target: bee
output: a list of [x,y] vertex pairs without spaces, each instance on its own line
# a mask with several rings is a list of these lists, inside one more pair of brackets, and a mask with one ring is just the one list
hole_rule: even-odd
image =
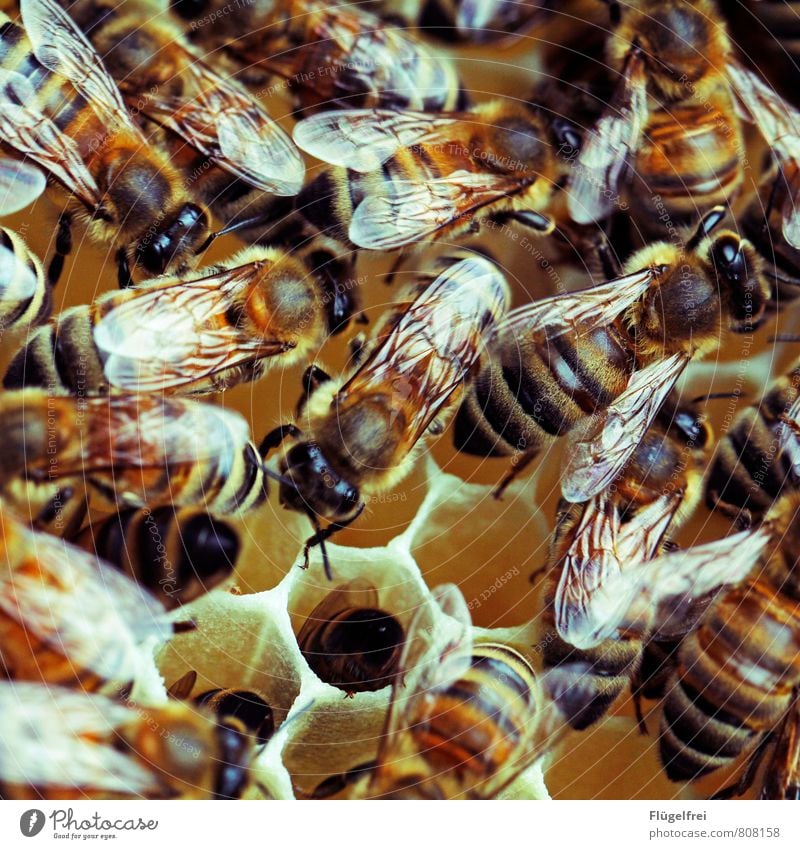
[[186,276],[160,278],[135,287],[102,295],[92,304],[65,309],[54,321],[33,333],[11,361],[3,381],[6,388],[39,386],[72,394],[93,395],[115,391],[196,394],[217,393],[243,382],[259,379],[273,362],[289,365],[303,360],[331,334],[344,330],[354,303],[352,295],[342,300],[338,294],[345,281],[335,281],[320,264],[325,262],[322,246],[315,246],[295,257],[282,250],[256,247],[244,250],[225,262]]
[[376,109],[323,113],[299,121],[293,137],[300,148],[335,167],[322,173],[299,194],[295,202],[305,218],[333,238],[372,250],[391,250],[425,241],[451,239],[462,233],[477,231],[483,222],[511,220],[544,234],[552,232],[555,222],[545,213],[566,168],[557,153],[567,145],[574,145],[580,134],[568,121],[546,122],[535,107],[494,100],[467,111],[437,114]]
[[79,798],[112,799],[138,798],[155,799],[240,799],[251,783],[249,768],[254,746],[239,724],[221,721],[181,702],[171,702],[161,707],[148,707],[57,687],[0,683],[0,706],[4,719],[4,733],[0,738],[0,795],[7,799],[72,799]]
[[141,115],[183,138],[215,167],[262,190],[280,195],[293,195],[302,187],[305,171],[304,164],[290,138],[249,93],[234,81],[217,73],[189,45],[177,24],[161,16],[144,19],[139,8],[128,12],[110,0],[83,0],[68,6],[69,13],[84,31],[115,81],[132,113]]
[[661,709],[660,754],[667,776],[674,781],[690,781],[731,763],[740,755],[755,748],[786,717],[794,702],[793,692],[800,686],[800,586],[797,567],[800,542],[800,493],[795,490],[784,494],[767,514],[762,525],[752,534],[766,535],[767,543],[757,557],[751,558],[747,575],[717,597],[698,627],[683,639]]
[[797,489],[800,485],[800,440],[787,422],[800,418],[800,360],[796,360],[786,374],[773,382],[759,403],[748,406],[737,415],[728,431],[722,434],[710,465],[705,488],[707,502],[710,508],[719,509],[745,526],[762,520],[784,489]]
[[549,0],[378,0],[377,6],[385,16],[393,16],[417,27],[427,35],[433,35],[447,42],[481,44],[507,40],[520,37],[541,21],[551,4]]
[[[221,722],[232,721],[239,722],[258,746],[268,742],[275,730],[274,717],[272,708],[260,694],[243,689],[225,688],[217,688],[198,694],[194,700],[194,704],[215,714]],[[190,670],[169,688],[168,694],[174,699],[188,699],[196,684],[197,674],[195,670]]]
[[37,325],[48,317],[52,306],[51,294],[40,259],[29,249],[20,235],[13,230],[0,226],[0,330],[10,329],[17,330]]
[[513,456],[512,470],[500,486],[500,492],[547,444],[568,433],[571,449],[562,478],[562,493],[569,502],[583,502],[599,494],[613,482],[644,436],[687,364],[719,348],[725,325],[736,332],[750,331],[763,320],[769,288],[760,271],[760,260],[752,245],[731,230],[716,231],[726,214],[721,206],[704,215],[695,233],[681,246],[667,242],[654,242],[629,257],[624,275],[596,287],[550,297],[516,309],[494,328],[488,344],[489,350],[456,416],[454,434],[457,449],[480,456]]
[[[414,799],[495,798],[553,743],[556,728],[549,729],[550,720],[558,717],[555,711],[546,716],[541,684],[529,660],[511,644],[471,641],[469,611],[458,589],[450,584],[433,591],[438,628],[432,629],[427,606],[420,609],[411,625],[401,662],[402,674],[395,678],[390,705],[375,764],[359,766],[340,782],[329,780],[315,793],[319,798],[345,788],[350,798]],[[441,633],[444,628],[448,639],[438,646],[431,633]]]
[[662,411],[611,486],[587,502],[577,504],[561,501],[547,567],[549,576],[539,634],[545,668],[558,668],[567,676],[573,666],[592,678],[592,686],[586,686],[590,701],[584,706],[576,706],[574,694],[569,694],[571,725],[580,730],[596,722],[639,673],[644,647],[642,639],[632,634],[606,640],[587,651],[573,649],[572,638],[592,624],[591,611],[593,592],[614,574],[624,571],[630,564],[651,560],[663,550],[668,534],[672,534],[692,512],[701,496],[706,451],[712,440],[711,430],[692,404]]
[[403,628],[396,618],[380,608],[378,592],[372,584],[357,578],[329,593],[311,613],[298,633],[297,640],[304,657],[312,670],[322,681],[342,690],[350,697],[359,692],[379,690],[391,683],[399,671],[399,662],[404,640]]
[[[224,0],[169,0],[172,11],[190,27],[186,35],[208,52],[220,50],[239,68],[245,68],[252,79],[256,71],[265,77],[277,77],[286,82],[274,88],[286,87],[291,91],[298,110],[363,107],[408,108],[420,110],[447,110],[455,108],[462,99],[460,83],[452,63],[436,54],[400,27],[388,24],[369,12],[354,6],[331,7],[315,0],[288,0],[277,4],[269,0],[255,0],[238,8],[235,15],[226,15]],[[214,26],[202,25],[210,19]]]
[[[54,257],[48,272],[52,283],[58,278],[71,247],[71,226],[76,216],[86,221],[91,239],[116,246],[120,284],[130,283],[131,265],[139,266],[152,276],[193,263],[195,253],[208,241],[209,223],[207,210],[190,200],[180,176],[164,155],[148,144],[140,129],[134,125],[114,81],[109,77],[93,48],[70,18],[51,0],[21,0],[22,27],[3,15],[0,54],[3,82],[0,88],[0,129],[5,149],[26,162],[37,164],[72,196],[69,209],[60,217]],[[22,181],[20,190],[28,197],[31,185]]]
[[151,596],[108,565],[80,549],[52,536],[29,529],[2,504],[0,508],[0,540],[3,556],[0,560],[0,677],[15,681],[39,681],[49,685],[62,685],[89,691],[122,689],[137,681],[150,660],[141,643],[152,640],[165,641],[173,631],[160,604]]
[[[499,267],[478,255],[452,264],[418,295],[402,303],[377,328],[360,364],[340,380],[334,380],[314,366],[304,380],[307,392],[297,415],[305,420],[304,428],[285,424],[266,436],[260,447],[263,455],[291,436],[291,445],[282,452],[280,499],[286,507],[307,515],[317,531],[305,544],[306,560],[311,546],[321,545],[326,575],[332,577],[324,543],[333,533],[353,522],[365,508],[364,499],[396,484],[410,469],[417,454],[417,446],[433,424],[437,429],[455,407],[464,385],[481,354],[484,335],[504,310],[509,300],[509,289]],[[323,530],[320,517],[330,522]]]
[[49,395],[38,388],[4,392],[0,398],[0,421],[5,438],[0,452],[0,493],[7,498],[15,494],[14,484],[21,480],[46,489],[84,483],[105,507],[153,506],[165,503],[181,506],[201,506],[215,514],[226,515],[253,508],[265,499],[267,474],[250,437],[248,425],[239,414],[200,402],[154,395],[120,395],[109,397],[78,398]]
[[[620,193],[632,175],[647,188],[629,192],[632,211],[654,226],[663,226],[664,216],[676,224],[686,223],[695,213],[734,200],[742,187],[747,160],[739,114],[754,122],[781,162],[795,163],[800,155],[798,130],[791,107],[753,73],[735,61],[729,37],[712,0],[689,3],[679,0],[647,0],[631,5],[611,4],[613,23],[605,54],[609,66],[622,75],[617,90],[578,155],[569,188],[568,205],[572,220],[585,225],[607,217],[620,202]],[[786,207],[783,226],[792,243],[800,244],[800,213]]]
[[176,508],[170,505],[155,508],[127,509],[99,521],[92,522],[74,539],[74,543],[114,566],[149,591],[169,610],[190,602],[210,591],[229,577],[234,570],[240,549],[239,535],[231,524],[197,508]]

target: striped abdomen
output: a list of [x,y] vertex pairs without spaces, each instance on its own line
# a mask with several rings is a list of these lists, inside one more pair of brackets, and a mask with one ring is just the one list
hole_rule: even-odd
[[77,543],[116,567],[157,596],[167,609],[173,609],[203,595],[228,578],[234,569],[239,549],[239,538],[232,526],[196,508],[176,509],[169,505],[153,509],[129,509],[109,517],[97,525],[91,525],[76,539]]
[[538,706],[534,671],[528,661],[515,650],[502,644],[488,643],[475,645],[470,667],[462,677],[431,698],[422,700],[409,718],[409,731],[416,747],[434,771],[455,772],[466,789],[497,775],[506,763],[515,759],[528,722],[533,720]]
[[[742,158],[745,149],[736,113],[727,90],[721,89],[705,102],[680,104],[657,110],[651,114],[643,139],[636,156],[636,173],[647,185],[649,192],[659,197],[674,223],[689,222],[712,206],[729,202],[737,192],[743,180]],[[633,190],[632,197],[635,206],[638,193]]]
[[480,456],[496,456],[537,452],[550,440],[567,433],[587,416],[610,405],[626,387],[633,367],[631,355],[619,333],[612,327],[602,327],[581,337],[566,333],[548,340],[541,335],[519,340],[511,338],[500,340],[496,354],[488,360],[471,384],[455,420],[454,440],[457,449]]
[[21,389],[27,387],[40,387],[48,390],[48,394],[67,394],[80,396],[108,394],[109,388],[98,352],[93,340],[93,324],[89,307],[82,305],[65,310],[52,322],[38,329],[28,337],[28,341],[13,357],[2,380],[5,389]]
[[[9,228],[0,227],[0,330],[7,328],[19,329],[38,324],[48,317],[51,307],[51,294],[46,282],[41,262],[38,257],[31,252],[20,235]],[[31,285],[35,279],[35,288],[31,293]]]
[[754,578],[740,587],[730,590],[715,604],[700,628],[684,638],[678,654],[677,668],[670,679],[663,707],[660,742],[661,758],[668,776],[675,781],[691,780],[728,764],[774,727],[791,703],[793,687],[800,683],[800,609],[796,600],[779,590],[770,581]]

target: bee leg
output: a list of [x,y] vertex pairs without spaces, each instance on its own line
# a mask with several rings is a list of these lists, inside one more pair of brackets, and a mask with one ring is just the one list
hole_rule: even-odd
[[513,221],[535,231],[535,232],[545,235],[552,233],[555,228],[555,222],[552,218],[548,216],[533,210],[519,210],[504,213],[494,216],[492,220],[496,223],[502,224],[508,221]]
[[773,734],[767,734],[760,742],[748,759],[747,764],[737,781],[722,788],[711,796],[711,800],[722,799],[728,799],[744,795],[752,786],[766,751],[773,738]]
[[363,333],[359,333],[351,340],[348,347],[352,361],[352,366],[357,367],[363,363],[366,347],[366,335]]
[[311,364],[304,373],[302,379],[302,388],[303,394],[297,408],[302,409],[302,406],[317,389],[323,384],[329,382],[332,378],[321,368],[315,364]]
[[134,284],[127,255],[124,248],[119,248],[116,258],[117,264],[118,288],[123,289],[130,288]]
[[643,699],[640,682],[634,678],[631,682],[632,697],[635,715],[640,734],[643,736],[649,736],[649,731],[647,727],[642,708],[642,699]]
[[71,231],[72,223],[72,216],[66,212],[61,214],[58,220],[58,224],[55,247],[55,252],[48,268],[48,286],[51,288],[55,286],[59,279],[63,271],[66,256],[70,254],[72,250],[72,235]]
[[266,459],[269,453],[276,448],[288,437],[299,437],[301,433],[300,429],[291,423],[279,426],[268,432],[261,442],[258,448],[258,452],[262,459]]
[[322,529],[315,514],[309,510],[308,515],[315,528],[315,533],[305,541],[303,554],[304,558],[303,568],[307,569],[309,565],[309,552],[312,547],[320,546],[325,574],[329,581],[333,578],[325,542],[334,534],[344,529],[354,522],[361,515],[366,505],[362,501],[355,514],[345,521],[339,522],[332,522]]
[[507,488],[524,469],[536,458],[536,452],[525,453],[519,461],[512,460],[511,468],[492,493],[495,500],[501,500],[504,493]]

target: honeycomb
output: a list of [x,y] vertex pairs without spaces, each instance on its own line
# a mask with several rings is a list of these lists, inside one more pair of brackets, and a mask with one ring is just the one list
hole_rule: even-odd
[[[541,607],[541,580],[531,577],[543,565],[557,501],[562,445],[548,451],[497,500],[491,494],[507,467],[507,460],[478,461],[456,454],[447,431],[432,442],[400,486],[369,502],[365,515],[328,546],[335,582],[325,579],[319,549],[312,549],[308,570],[301,568],[303,540],[312,532],[306,519],[281,508],[274,493],[262,507],[236,521],[243,544],[236,572],[228,582],[173,614],[176,619],[192,618],[198,628],[153,648],[152,674],[138,681],[131,697],[140,704],[163,704],[168,686],[191,669],[199,673],[194,694],[216,687],[240,687],[261,692],[275,712],[277,732],[255,758],[250,797],[288,799],[311,792],[324,778],[350,769],[375,757],[388,705],[389,688],[350,697],[316,677],[301,653],[295,636],[313,609],[337,585],[358,577],[368,579],[379,593],[381,606],[407,627],[418,607],[432,601],[431,588],[451,581],[460,587],[473,618],[473,637],[522,645],[537,663],[537,620]],[[730,780],[730,770],[687,786],[668,782],[657,760],[656,705],[649,704],[650,736],[640,734],[629,697],[623,695],[604,719],[583,733],[575,732],[515,780],[502,794],[510,798],[703,798]],[[745,354],[735,339],[716,356],[691,366],[680,387],[685,395],[738,389],[752,399],[792,358],[792,346],[769,342],[771,335],[796,328],[796,317],[790,313],[767,322]],[[470,241],[475,245],[487,243],[507,274],[517,305],[566,287],[586,286],[594,278],[585,256],[571,256],[568,263],[543,242],[526,243],[517,236],[489,232]],[[467,89],[478,99],[490,94],[514,97],[530,89],[549,39],[557,40],[560,20],[553,35],[524,38],[508,46],[460,47],[454,54]],[[215,399],[247,416],[256,439],[281,422],[290,420],[299,395],[301,368],[274,371],[259,383],[240,386]],[[84,240],[77,242],[56,292],[56,310],[87,302],[116,285],[114,259]],[[18,230],[41,257],[52,254],[60,195],[52,193],[3,223]],[[392,258],[360,256],[356,281],[366,314],[372,322],[390,306],[399,287],[382,285]],[[728,530],[728,522],[700,507],[677,539],[683,546],[719,537]],[[314,358],[335,373],[346,366],[348,353],[344,340],[328,339]],[[265,106],[290,131],[291,105],[277,93]],[[209,263],[228,256],[241,245],[229,237],[217,241],[206,256]],[[404,264],[399,278],[410,280],[436,250],[414,254]],[[5,360],[24,342],[24,335],[5,332],[2,344]],[[729,402],[711,403],[712,424],[724,429]],[[149,15],[163,14],[161,5],[140,3]],[[308,161],[310,178],[320,165]]]

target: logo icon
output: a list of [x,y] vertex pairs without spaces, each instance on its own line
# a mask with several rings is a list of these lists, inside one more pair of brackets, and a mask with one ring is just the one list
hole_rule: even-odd
[[24,812],[20,818],[20,830],[23,835],[29,837],[33,837],[39,834],[43,829],[45,822],[45,815],[41,810],[35,809],[31,809]]

